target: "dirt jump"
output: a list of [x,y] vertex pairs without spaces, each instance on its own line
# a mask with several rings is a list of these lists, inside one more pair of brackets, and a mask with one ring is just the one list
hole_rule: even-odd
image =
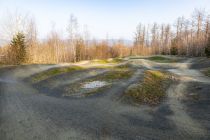
[[[210,77],[204,74],[202,70],[210,66],[210,61],[203,58],[187,58],[167,56],[165,60],[160,60],[156,61],[146,57],[139,57],[127,58],[118,63],[108,63],[104,64],[95,62],[86,62],[74,64],[46,65],[34,65],[12,66],[0,68],[0,139],[3,140],[157,140],[167,140],[171,139],[176,140],[210,140]],[[145,74],[149,71],[162,71],[171,75],[173,80],[161,91],[161,98],[153,102],[140,98],[138,100],[126,99],[125,94],[129,87],[134,87],[137,83],[141,83],[145,82]],[[145,83],[139,88],[143,91]],[[203,66],[204,61],[208,62]]]

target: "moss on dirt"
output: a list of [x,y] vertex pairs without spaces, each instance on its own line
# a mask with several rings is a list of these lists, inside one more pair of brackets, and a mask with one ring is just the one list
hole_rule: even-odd
[[171,79],[171,75],[165,72],[154,70],[149,70],[145,72],[143,81],[136,84],[134,84],[128,87],[128,88],[125,92],[125,99],[130,99],[136,103],[140,104],[144,104],[155,105],[159,103],[166,95],[166,90],[172,80]]
[[37,82],[44,80],[50,77],[65,73],[74,71],[79,70],[85,69],[84,68],[77,66],[71,66],[69,67],[54,68],[40,73],[39,73],[32,77],[32,82],[36,83]]
[[171,63],[178,62],[174,59],[168,58],[161,56],[153,56],[146,59],[148,59],[148,60],[160,63]]

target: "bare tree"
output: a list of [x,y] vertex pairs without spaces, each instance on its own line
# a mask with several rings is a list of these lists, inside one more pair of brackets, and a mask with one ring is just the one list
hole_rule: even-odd
[[152,29],[151,30],[152,38],[151,42],[151,46],[153,50],[153,53],[158,54],[160,54],[160,49],[158,40],[159,36],[158,29],[158,24],[156,23],[154,23]]
[[28,51],[27,49],[28,53],[28,61],[34,63],[36,62],[38,56],[37,51],[38,42],[37,35],[37,29],[36,24],[34,19],[31,19],[28,25],[28,27],[26,37],[26,44],[28,48],[27,47]]
[[77,19],[74,15],[70,15],[70,17],[68,25],[67,30],[69,34],[69,39],[70,51],[71,51],[73,56],[72,57],[71,59],[75,62],[76,62],[76,44],[79,37],[77,36],[79,36],[78,29],[78,23]]
[[204,47],[203,40],[204,42],[203,37],[203,29],[205,14],[205,10],[200,9],[199,11],[199,9],[195,9],[192,16],[193,18],[196,29],[195,28],[196,32],[196,39],[195,37],[196,41],[195,39],[196,43],[196,51],[195,55],[198,56],[202,56],[200,55],[204,54],[204,49],[201,49]]
[[26,34],[28,25],[29,22],[28,22],[30,18],[29,19],[29,14],[23,14],[21,13],[17,10],[16,10],[13,12],[7,11],[4,18],[3,16],[2,18],[2,22],[0,28],[1,26],[0,30],[3,36],[1,37],[7,40],[11,40],[16,34],[20,32]]

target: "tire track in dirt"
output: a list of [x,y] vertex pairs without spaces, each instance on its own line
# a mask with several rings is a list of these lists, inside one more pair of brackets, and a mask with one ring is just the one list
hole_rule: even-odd
[[168,118],[170,119],[174,122],[178,129],[177,130],[179,134],[183,139],[187,137],[190,138],[197,138],[204,137],[208,134],[206,129],[200,125],[197,121],[193,119],[188,115],[186,111],[186,107],[180,102],[181,100],[184,96],[186,88],[186,86],[184,82],[182,82],[177,85],[172,85],[168,90],[168,98],[167,103],[172,111],[173,111],[173,115]]
[[188,94],[186,88],[187,90],[187,82],[194,81],[205,82],[209,83],[210,81],[210,80],[203,75],[198,71],[189,69],[190,64],[193,60],[194,59],[189,59],[180,65],[177,64],[178,68],[179,69],[174,69],[168,70],[171,72],[179,76],[179,83],[177,84],[173,84],[168,90],[167,89],[168,97],[167,103],[174,114],[168,118],[170,119],[174,122],[178,129],[177,130],[180,136],[184,139],[184,138],[197,139],[208,137],[208,131],[198,122],[191,117],[189,115],[186,110],[187,110],[186,106],[182,103],[181,102],[184,97]]

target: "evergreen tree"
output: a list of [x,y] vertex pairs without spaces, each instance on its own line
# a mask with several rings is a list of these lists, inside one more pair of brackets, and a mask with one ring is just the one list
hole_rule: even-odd
[[17,64],[21,64],[21,63],[25,62],[26,56],[26,49],[25,40],[25,36],[24,34],[19,32],[20,33],[16,33],[18,34],[14,36],[12,40],[10,45],[11,47],[11,51],[12,55],[11,53],[12,56],[11,56],[13,59],[13,63]]
[[177,41],[176,37],[175,39],[172,40],[170,54],[173,55],[178,55]]

